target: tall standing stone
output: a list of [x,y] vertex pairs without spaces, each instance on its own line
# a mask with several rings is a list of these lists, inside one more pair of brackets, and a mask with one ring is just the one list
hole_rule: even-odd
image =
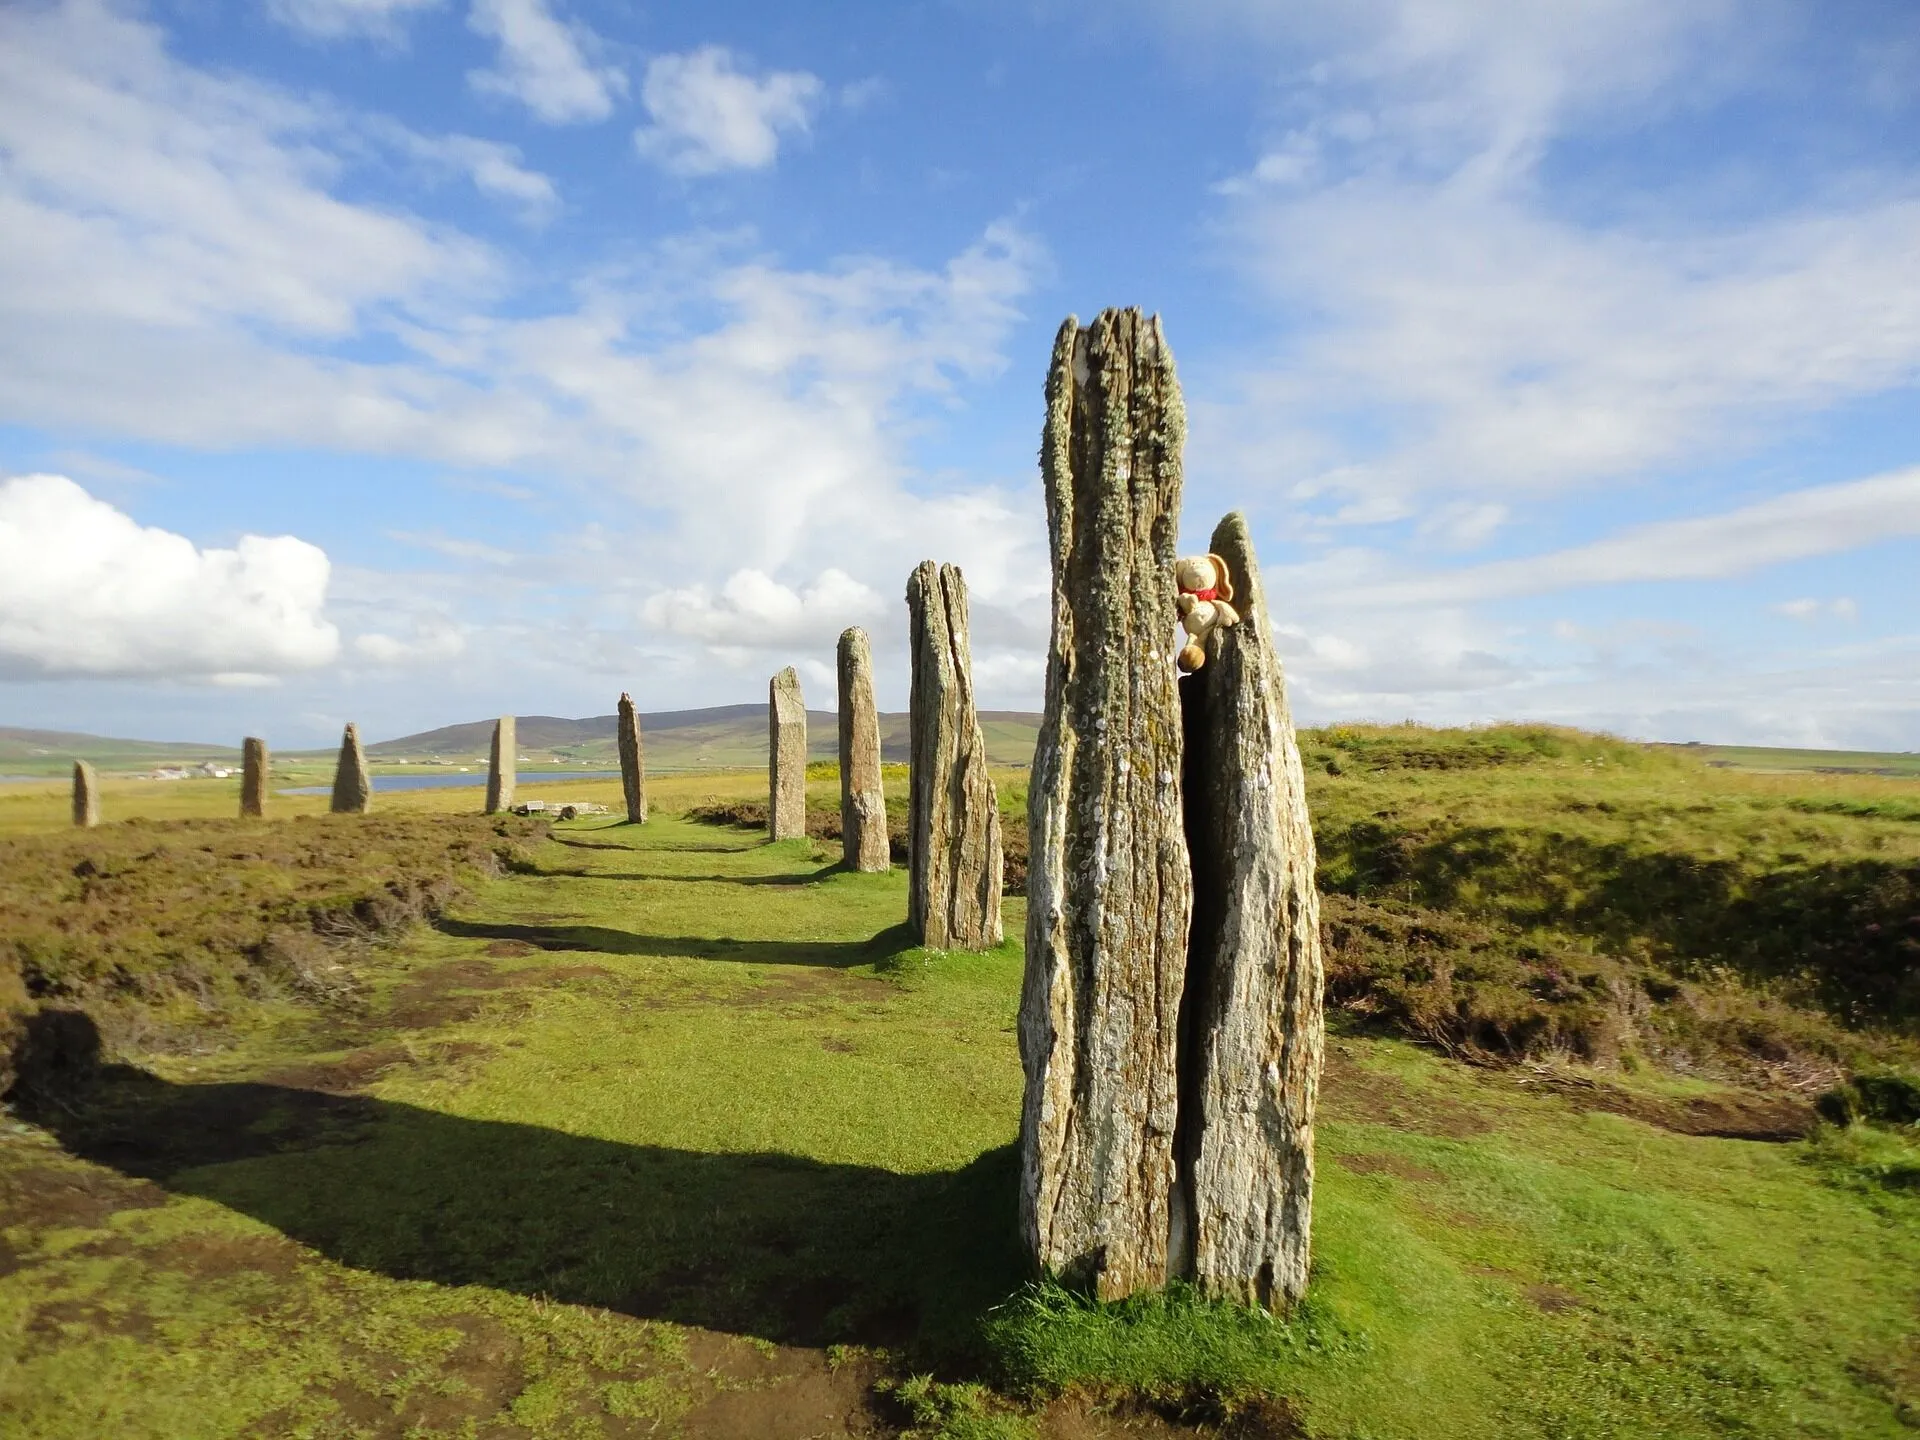
[[1044,716],[1030,783],[1026,958],[1018,1037],[1027,1082],[1022,1116],[1020,1222],[1029,1250],[1042,1268],[1110,1299],[1166,1282],[1177,1109],[1177,1024],[1191,912],[1191,877],[1181,815],[1181,732],[1172,648],[1176,593],[1172,572],[1181,489],[1184,414],[1173,363],[1157,318],[1109,309],[1084,330],[1070,317],[1058,333],[1047,382],[1042,464],[1052,562],[1052,623]]
[[619,700],[617,720],[617,740],[628,823],[643,824],[647,821],[647,804],[642,736],[638,713],[630,694],[623,692]]
[[264,815],[269,772],[269,753],[264,739],[248,737],[243,740],[243,760],[239,812],[242,817],[260,817]]
[[1243,515],[1234,512],[1215,529],[1209,549],[1227,563],[1242,623],[1211,632],[1206,665],[1180,680],[1186,747],[1185,807],[1194,878],[1194,904],[1181,1023],[1173,1268],[1210,1294],[1271,1307],[1299,1298],[1307,1281],[1314,1163],[1312,1126],[1324,1044],[1323,983],[1313,841],[1299,753],[1254,552]]
[[841,819],[844,866],[854,871],[883,872],[890,870],[890,850],[882,779],[879,725],[873,687],[869,637],[863,629],[853,626],[840,635],[837,652],[839,756],[841,783]]
[[72,779],[72,818],[75,826],[89,828],[97,825],[100,821],[98,783],[94,769],[87,761],[75,760]]
[[355,725],[350,722],[345,726],[332,789],[330,808],[333,813],[367,813],[371,807],[372,787],[364,751]]
[[513,807],[517,782],[517,733],[516,717],[508,715],[498,718],[492,734],[485,806],[485,814],[495,814]]
[[907,589],[912,670],[910,696],[909,921],[927,947],[985,949],[1000,943],[1003,872],[999,811],[975,703],[971,667],[966,584],[959,567],[924,561],[912,572]]
[[805,787],[807,755],[806,712],[798,675],[793,667],[787,667],[771,678],[769,694],[769,838],[774,841],[805,836]]

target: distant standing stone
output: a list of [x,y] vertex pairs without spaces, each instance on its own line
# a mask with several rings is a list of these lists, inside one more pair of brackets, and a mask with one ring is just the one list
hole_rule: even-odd
[[638,713],[630,694],[623,692],[619,698],[617,724],[617,740],[628,823],[643,824],[647,821],[647,804],[642,736]]
[[838,642],[838,716],[843,864],[850,870],[884,873],[890,869],[888,830],[882,781],[879,727],[874,695],[869,637],[864,630],[855,626],[844,631]]
[[1158,322],[1135,310],[1107,310],[1083,330],[1071,316],[1058,333],[1048,377],[1041,459],[1051,554],[1052,616],[1044,714],[1030,781],[1026,959],[1018,1038],[1026,1080],[1021,1136],[1020,1227],[1039,1268],[1112,1299],[1166,1283],[1178,1092],[1176,1042],[1191,909],[1191,880],[1182,821],[1180,717],[1172,645],[1176,590],[1172,572],[1182,485],[1183,407],[1171,355]]
[[97,825],[100,819],[98,785],[94,769],[87,761],[75,760],[72,781],[72,818],[75,826],[89,828]]
[[517,752],[516,717],[509,715],[498,718],[492,735],[485,807],[485,814],[495,814],[513,807],[517,780]]
[[769,696],[769,838],[774,841],[805,836],[805,788],[807,755],[806,712],[799,679],[794,667],[787,667],[771,678]]
[[371,807],[372,788],[364,752],[355,725],[349,722],[345,727],[338,758],[332,791],[330,808],[333,813],[367,813]]
[[242,817],[260,817],[264,816],[269,770],[269,750],[263,739],[248,736],[243,742],[243,768],[239,812]]
[[1001,942],[1002,850],[997,800],[975,704],[971,668],[966,584],[959,567],[924,561],[912,572],[907,589],[912,670],[910,698],[909,920],[925,945],[936,948],[988,948]]
[[1244,517],[1234,512],[1215,529],[1209,549],[1227,562],[1242,623],[1207,636],[1207,664],[1179,682],[1185,718],[1187,837],[1193,860],[1194,904],[1182,1016],[1174,1269],[1206,1293],[1272,1308],[1299,1298],[1307,1285],[1314,1171],[1313,1122],[1324,1044],[1323,977],[1313,840],[1297,743],[1254,551]]

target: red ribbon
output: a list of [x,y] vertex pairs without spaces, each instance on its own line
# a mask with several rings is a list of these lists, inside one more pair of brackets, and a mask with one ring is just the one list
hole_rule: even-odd
[[1217,599],[1217,586],[1201,590],[1183,590],[1183,593],[1193,595],[1197,600],[1206,601],[1213,601]]

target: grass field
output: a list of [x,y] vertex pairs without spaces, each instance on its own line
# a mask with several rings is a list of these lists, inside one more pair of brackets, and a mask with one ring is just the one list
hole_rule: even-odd
[[[269,986],[229,1004],[209,993],[206,1023],[116,1049],[93,1086],[22,1105],[0,1128],[0,1430],[25,1437],[538,1435],[1344,1436],[1893,1436],[1920,1422],[1920,1152],[1896,1127],[1816,1128],[1805,1140],[1740,1139],[1799,1092],[1730,1088],[1708,1067],[1582,1062],[1568,1052],[1472,1066],[1379,1032],[1367,1007],[1339,1010],[1324,1092],[1314,1278],[1307,1304],[1284,1320],[1170,1297],[1108,1308],[1028,1285],[1012,1235],[1020,901],[1009,900],[1009,945],[985,955],[928,953],[906,943],[903,877],[839,873],[824,848],[676,818],[692,807],[759,796],[756,775],[662,779],[646,828],[587,819],[504,840],[507,865],[474,869],[437,922],[361,939],[337,952],[353,983],[327,998]],[[1731,864],[1730,896],[1760,872],[1871,860],[1911,867],[1914,824],[1884,810],[1900,782],[1802,776],[1794,787],[1663,758],[1613,773],[1605,744],[1500,739],[1534,755],[1488,760],[1486,742],[1367,731],[1308,747],[1332,901],[1425,926],[1479,927],[1535,969],[1588,960],[1686,967],[1679,939],[1652,923],[1663,901],[1592,903],[1603,861],[1682,853]],[[149,826],[103,826],[99,846],[230,845],[262,829],[351,835],[354,818],[296,820],[324,802],[283,804],[284,825],[180,828],[188,808],[230,804],[208,783],[108,790],[107,807],[175,806]],[[440,816],[472,810],[475,796],[442,791],[391,797],[387,848],[398,870],[448,850]],[[55,831],[62,794],[0,792],[0,835]],[[1423,951],[1365,951],[1377,995]],[[1428,861],[1478,835],[1472,878]],[[616,786],[572,781],[550,792],[609,802]],[[1610,932],[1646,945],[1642,959],[1605,954]],[[820,779],[809,801],[831,807],[838,786]]]

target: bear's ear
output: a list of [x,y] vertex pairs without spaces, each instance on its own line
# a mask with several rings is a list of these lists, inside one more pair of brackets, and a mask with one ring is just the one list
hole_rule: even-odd
[[1216,569],[1216,588],[1219,598],[1230,602],[1234,597],[1229,570],[1225,560],[1217,554],[1210,553],[1207,557]]

